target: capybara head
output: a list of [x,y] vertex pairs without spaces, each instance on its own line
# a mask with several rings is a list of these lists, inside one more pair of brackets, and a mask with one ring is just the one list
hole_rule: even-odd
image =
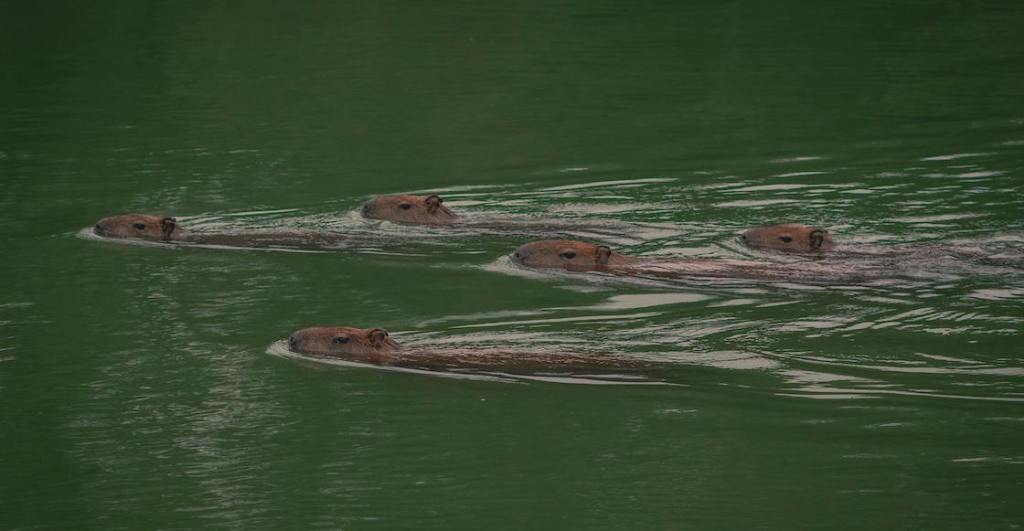
[[800,224],[779,224],[750,229],[741,234],[740,239],[743,243],[753,248],[798,253],[817,253],[829,251],[834,245],[831,235],[827,230]]
[[363,355],[381,352],[389,352],[400,348],[399,344],[392,340],[386,330],[380,328],[366,329],[347,327],[313,327],[296,331],[288,337],[289,350],[300,353],[319,355]]
[[184,229],[180,228],[174,218],[140,214],[126,214],[108,217],[100,220],[94,227],[94,233],[100,236],[112,238],[124,238],[154,241],[168,241],[176,239],[184,234]]
[[517,248],[511,255],[512,261],[525,266],[535,268],[545,268],[564,269],[572,271],[586,271],[605,270],[610,266],[623,265],[629,258],[619,253],[613,251],[607,246],[572,240],[542,240],[525,244]]
[[410,195],[383,195],[366,202],[362,208],[363,217],[406,223],[437,225],[449,224],[459,217],[443,205],[443,200],[437,195],[422,196]]

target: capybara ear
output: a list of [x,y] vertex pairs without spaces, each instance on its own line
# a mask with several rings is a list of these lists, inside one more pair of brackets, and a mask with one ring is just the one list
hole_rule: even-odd
[[822,229],[815,229],[810,232],[809,237],[809,245],[812,250],[819,250],[823,243],[825,239],[826,231]]
[[389,334],[386,330],[379,328],[374,328],[369,333],[369,337],[373,346],[378,347],[383,345],[384,341],[388,338]]
[[428,212],[432,214],[436,212],[440,208],[443,201],[438,195],[434,194],[429,196],[424,200],[427,207]]
[[596,247],[595,254],[595,258],[597,263],[603,265],[607,265],[612,253],[611,249],[607,246],[601,245]]
[[171,239],[171,236],[176,226],[176,219],[173,217],[165,217],[160,220],[160,222],[163,240],[168,241]]

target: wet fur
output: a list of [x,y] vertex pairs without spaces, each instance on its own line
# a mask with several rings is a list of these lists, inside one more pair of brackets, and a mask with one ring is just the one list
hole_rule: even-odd
[[785,281],[846,282],[866,280],[884,272],[870,267],[852,267],[845,265],[803,262],[789,264],[719,259],[653,259],[624,255],[614,251],[606,246],[571,240],[541,240],[520,246],[511,255],[512,261],[526,267],[544,269],[562,269],[575,272],[593,271],[625,276],[646,276],[664,278],[706,277]]
[[388,332],[380,328],[366,329],[347,327],[313,327],[297,331],[289,336],[288,343],[290,351],[306,355],[384,366],[436,370],[468,369],[510,372],[529,372],[580,369],[594,370],[603,368],[616,370],[641,369],[659,367],[656,363],[612,357],[582,356],[574,354],[564,354],[497,350],[406,348],[390,339]]
[[97,235],[106,238],[139,240],[166,243],[175,243],[253,248],[270,247],[286,247],[308,249],[320,249],[340,247],[354,242],[350,236],[308,231],[264,231],[242,232],[193,232],[183,227],[175,218],[140,214],[126,214],[105,218],[96,223],[92,231]]

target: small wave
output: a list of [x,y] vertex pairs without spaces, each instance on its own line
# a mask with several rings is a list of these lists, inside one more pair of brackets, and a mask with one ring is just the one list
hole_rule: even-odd
[[798,201],[794,199],[763,199],[759,200],[741,200],[722,202],[714,204],[714,206],[722,208],[754,208],[772,206],[786,204],[797,203]]
[[871,398],[879,398],[885,396],[896,396],[976,401],[1014,403],[1024,403],[1024,398],[979,396],[904,390],[878,389],[848,389],[825,386],[808,386],[797,392],[780,392],[775,394],[782,396],[787,396],[801,398],[824,399],[842,399],[840,400]]
[[955,153],[951,154],[939,155],[921,158],[918,160],[923,161],[943,161],[980,157],[990,155],[990,153]]
[[782,164],[791,163],[808,162],[813,161],[824,160],[828,157],[820,156],[810,155],[808,156],[800,156],[788,157],[773,159],[769,162]]
[[991,214],[983,213],[969,213],[941,214],[942,215],[919,216],[893,217],[883,220],[890,222],[913,223],[931,223],[947,221],[982,218]]
[[582,385],[637,385],[684,386],[682,384],[653,380],[642,375],[609,373],[605,374],[558,374],[554,373],[522,374],[493,371],[449,370],[431,370],[358,363],[340,359],[308,356],[291,351],[287,346],[287,340],[281,339],[268,346],[266,353],[278,357],[292,360],[319,367],[371,370],[464,380],[504,383],[520,383],[528,381],[550,383]]
[[548,187],[542,189],[543,192],[589,189],[596,188],[608,187],[612,188],[620,186],[635,186],[639,184],[662,183],[676,182],[675,178],[641,178],[637,179],[614,180],[577,184]]

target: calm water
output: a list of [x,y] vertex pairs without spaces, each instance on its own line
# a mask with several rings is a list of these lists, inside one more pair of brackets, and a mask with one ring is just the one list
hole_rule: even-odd
[[[1024,247],[1024,6],[1010,2],[856,2],[810,7],[801,2],[676,3],[538,2],[500,8],[468,2],[319,4],[154,2],[32,4],[0,1],[0,446],[0,528],[173,528],[702,529],[1016,529],[1024,525],[1024,273],[949,261],[881,285],[816,287],[751,283],[658,283],[521,272],[500,258],[523,238],[368,225],[350,212],[371,194],[439,190],[452,208],[476,216],[536,215],[559,220],[634,222],[612,240],[624,252],[683,256],[750,257],[733,242],[736,232],[758,223],[797,220],[827,225],[842,241],[891,245],[960,241],[999,249]],[[608,352],[671,362],[667,385],[599,385],[448,378],[304,364],[268,354],[268,347],[296,329],[318,323],[387,327],[401,343]],[[152,248],[83,240],[75,233],[104,215],[133,211],[175,214],[199,224],[313,225],[414,236],[418,242],[396,252],[299,253]]]

